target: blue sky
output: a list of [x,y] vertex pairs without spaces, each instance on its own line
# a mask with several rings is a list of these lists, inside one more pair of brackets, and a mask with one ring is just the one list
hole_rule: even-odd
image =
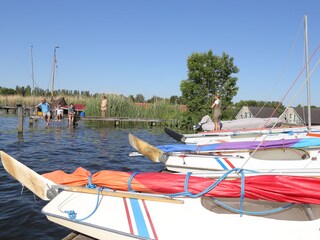
[[[206,52],[211,49],[213,53],[220,56],[224,52],[234,59],[234,63],[241,71],[237,74],[239,91],[233,102],[244,100],[282,101],[287,105],[306,104],[306,88],[297,93],[298,85],[292,89],[291,95],[286,93],[305,65],[303,19],[308,15],[309,56],[311,56],[320,43],[320,3],[316,0],[271,0],[267,1],[249,0],[228,0],[224,1],[204,0],[191,1],[169,0],[156,1],[148,0],[67,0],[46,1],[40,0],[2,0],[0,4],[0,26],[1,31],[0,46],[0,86],[14,89],[16,85],[23,86],[32,85],[31,62],[31,46],[33,46],[33,55],[35,79],[36,86],[45,89],[51,89],[51,70],[54,46],[60,46],[57,50],[57,61],[58,67],[56,71],[55,89],[62,89],[86,91],[93,93],[111,93],[131,95],[143,94],[147,100],[153,96],[168,97],[175,95],[181,96],[180,86],[181,80],[188,78],[187,59],[193,52]],[[311,77],[311,103],[320,107],[320,98],[316,95],[320,88],[318,69]],[[320,55],[318,51],[310,63],[310,73],[318,60]],[[306,80],[304,72],[298,82]]]

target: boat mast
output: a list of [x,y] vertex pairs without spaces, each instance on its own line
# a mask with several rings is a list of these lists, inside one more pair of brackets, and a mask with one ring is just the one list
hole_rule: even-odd
[[307,97],[308,115],[308,128],[310,131],[311,127],[311,109],[310,92],[310,85],[309,68],[309,64],[308,47],[308,25],[307,16],[306,14],[304,18],[305,28],[305,52],[306,64],[306,68],[307,86]]
[[33,97],[34,95],[33,102],[33,107],[35,104],[35,97],[34,82],[34,73],[33,58],[33,46],[31,46],[31,60],[32,72],[32,76],[33,88],[32,92],[33,90]]
[[57,62],[56,59],[56,49],[60,47],[59,46],[55,46],[54,51],[54,57],[52,67],[52,85],[51,96],[51,100],[53,100],[54,94],[54,84],[55,68]]

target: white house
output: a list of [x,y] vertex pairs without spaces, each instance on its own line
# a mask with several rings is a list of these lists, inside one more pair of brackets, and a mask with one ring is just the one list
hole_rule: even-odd
[[[308,125],[308,112],[307,107],[288,107],[279,117],[279,115],[275,110],[275,108],[269,107],[253,107],[243,106],[237,114],[235,118],[237,119],[252,118],[256,117],[259,118],[264,118],[277,117],[281,118],[284,122],[285,124],[292,125]],[[311,125],[320,125],[320,109],[318,108],[311,108]]]
[[237,114],[235,118],[237,119],[252,118],[256,117],[257,118],[264,118],[275,117],[279,117],[279,115],[275,110],[275,108],[269,107],[253,107],[243,106]]

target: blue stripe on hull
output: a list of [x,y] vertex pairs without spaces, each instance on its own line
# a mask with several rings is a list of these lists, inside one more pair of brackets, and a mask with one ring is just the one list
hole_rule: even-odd
[[142,237],[150,238],[146,223],[144,218],[143,215],[140,205],[137,199],[131,199],[130,197],[130,201],[136,224],[138,232],[138,235]]
[[222,162],[219,158],[215,157],[215,159],[220,165],[224,170],[228,170],[228,169]]

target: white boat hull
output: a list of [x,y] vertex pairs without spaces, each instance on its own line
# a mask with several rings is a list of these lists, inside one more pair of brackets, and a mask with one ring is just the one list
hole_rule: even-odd
[[181,134],[177,133],[170,129],[166,128],[165,131],[168,135],[176,139],[177,140],[187,144],[209,144],[223,142],[249,141],[273,140],[282,139],[291,139],[298,138],[307,137],[308,133],[313,133],[320,134],[320,127],[313,127],[310,131],[305,127],[299,127],[295,128],[290,128],[268,129],[253,130],[235,131],[221,131],[205,132],[194,134]]
[[197,136],[185,138],[185,139],[184,143],[189,144],[195,144],[199,145],[210,144],[226,142],[252,141],[276,140],[283,139],[289,139],[304,138],[308,137],[306,132],[297,132],[295,133],[270,133],[266,134],[260,133],[250,133],[233,135],[219,136]]
[[[230,212],[213,203],[211,199],[206,197],[193,199],[189,198],[183,198],[185,203],[181,204],[105,196],[102,196],[96,211],[90,217],[83,221],[71,220],[64,211],[74,210],[77,214],[77,219],[85,218],[91,214],[97,203],[97,195],[63,191],[45,206],[42,211],[50,221],[98,239],[204,239],[221,238],[226,239],[243,238],[247,240],[268,240],[272,239],[309,240],[320,240],[320,205],[299,205],[289,210],[267,216],[256,216],[242,215]],[[258,211],[263,212],[272,209],[275,205],[280,206],[285,204],[257,201],[246,201],[242,207],[252,211]],[[230,205],[238,205],[239,199],[228,200]]]
[[[137,191],[156,192],[179,192],[181,198],[171,198],[166,195],[109,190],[99,191],[101,190],[54,184],[52,180],[46,179],[4,152],[0,151],[2,163],[6,171],[43,200],[52,200],[41,210],[50,220],[66,227],[98,239],[210,239],[215,238],[232,239],[237,238],[249,240],[268,240],[272,239],[309,240],[320,239],[320,215],[319,192],[317,188],[319,184],[319,170],[311,169],[305,171],[298,169],[291,172],[296,177],[287,177],[291,174],[287,168],[284,174],[279,173],[274,176],[252,176],[245,185],[234,185],[238,180],[232,178],[228,183],[217,182],[216,188],[222,187],[219,192],[206,191],[209,196],[233,196],[236,198],[222,199],[217,203],[214,199],[207,197],[188,198],[180,192],[185,192],[186,182],[176,183],[184,178],[191,181],[187,193],[193,192],[192,188],[197,188],[196,193],[201,196],[199,189],[206,188],[208,183],[212,186],[212,181],[205,178],[201,179],[192,177],[170,174],[154,173],[139,180],[148,184],[134,187]],[[105,181],[104,186],[110,187],[117,184],[116,190],[126,188],[128,182],[133,187],[133,180],[126,172],[104,171],[99,173]],[[279,201],[309,203],[314,203],[293,205],[289,203],[269,202],[269,200]],[[219,172],[214,178],[219,178],[225,173]],[[309,176],[309,172],[314,177],[305,179],[301,176]],[[239,200],[237,196],[245,196],[246,198]],[[261,179],[270,180],[268,185]],[[245,191],[238,195],[239,188]],[[58,189],[65,189],[56,195]],[[66,176],[59,170],[60,176]],[[112,177],[107,182],[107,176]],[[136,185],[140,183],[135,179]]]
[[168,170],[178,172],[204,172],[220,170],[230,170],[236,168],[241,168],[253,170],[262,170],[283,169],[320,169],[320,158],[318,150],[313,150],[307,151],[296,149],[280,149],[270,149],[254,151],[248,152],[250,151],[225,152],[220,156],[215,153],[215,155],[197,154],[173,153],[162,160]]

